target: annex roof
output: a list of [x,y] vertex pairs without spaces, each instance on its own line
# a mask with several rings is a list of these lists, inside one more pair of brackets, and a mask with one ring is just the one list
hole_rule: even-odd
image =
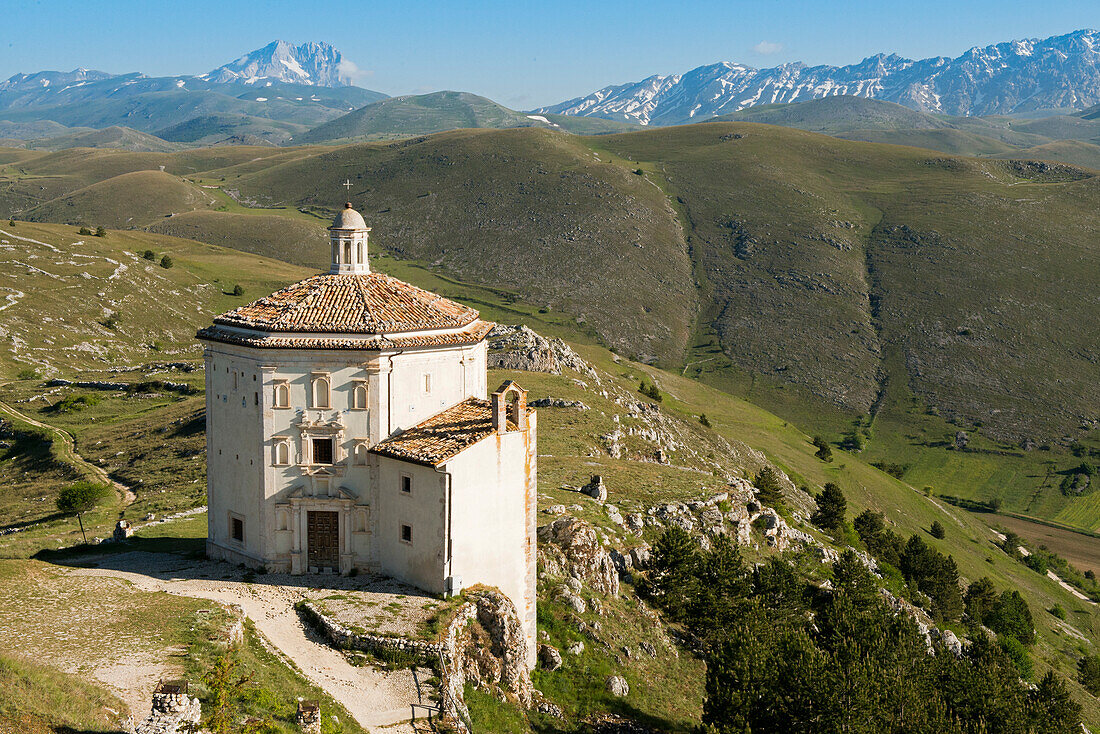
[[[462,451],[494,433],[491,402],[475,398],[469,398],[454,406],[397,435],[375,445],[369,451],[387,457],[432,466],[439,466]],[[517,430],[517,426],[509,420],[508,430]]]
[[465,328],[478,319],[478,311],[381,273],[326,273],[310,277],[215,318],[214,324],[275,333],[283,332],[392,335],[401,332]]

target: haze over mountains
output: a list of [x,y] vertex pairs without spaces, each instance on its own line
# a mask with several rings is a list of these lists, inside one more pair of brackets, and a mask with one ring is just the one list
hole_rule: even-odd
[[1024,113],[1042,110],[1072,109],[1080,110],[1100,103],[1100,31],[1082,30],[1045,39],[1016,40],[970,50],[955,59],[940,57],[917,60],[881,53],[849,66],[809,66],[795,62],[763,70],[730,61],[697,67],[683,74],[654,75],[637,82],[604,87],[590,94],[537,110],[567,115],[592,116],[651,125],[676,125],[737,111],[754,105],[790,102],[836,95],[847,95],[892,101],[916,110],[962,116]]

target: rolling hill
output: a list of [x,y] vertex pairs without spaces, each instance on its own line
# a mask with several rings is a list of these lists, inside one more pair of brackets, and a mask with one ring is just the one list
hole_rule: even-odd
[[[712,121],[741,121],[784,126],[855,140],[921,147],[959,155],[1012,157],[1051,160],[1074,164],[1090,159],[1090,150],[1100,138],[1100,124],[1075,115],[1030,118],[997,116],[983,117],[960,117],[919,112],[894,103],[851,96],[836,96],[794,103],[757,106],[717,117]],[[1087,146],[1049,146],[1064,140],[1083,141]],[[1067,157],[1056,157],[1064,152]]]
[[[179,203],[149,204],[118,194],[116,219],[315,266],[323,256],[309,249],[344,191],[335,184],[350,178],[351,194],[373,227],[372,247],[443,274],[449,282],[480,283],[498,297],[564,317],[577,334],[742,395],[834,440],[858,432],[874,459],[897,463],[947,495],[1004,502],[1006,508],[1088,527],[1100,525],[1091,497],[1059,492],[1062,475],[1081,462],[1067,451],[1073,444],[1096,445],[1090,430],[1100,414],[1094,332],[1069,325],[1100,320],[1092,291],[1100,266],[1096,242],[1100,193],[1094,172],[1072,166],[947,156],[931,151],[850,141],[792,129],[748,123],[713,123],[615,135],[580,138],[544,129],[454,131],[401,142],[313,148],[220,148],[165,154],[77,151],[49,154],[5,152],[0,201],[12,209],[42,196],[39,213],[63,217],[78,189],[132,170],[158,170],[202,185],[214,200],[185,215]],[[958,430],[970,436],[965,452],[953,447]],[[283,229],[274,217],[296,220]]]
[[375,102],[315,128],[294,138],[294,144],[327,143],[400,138],[466,128],[482,128],[495,129],[525,127],[544,127],[561,129],[582,134],[621,132],[637,127],[630,124],[607,121],[582,121],[562,115],[530,115],[507,108],[489,99],[465,92],[442,91],[423,95],[395,97]]

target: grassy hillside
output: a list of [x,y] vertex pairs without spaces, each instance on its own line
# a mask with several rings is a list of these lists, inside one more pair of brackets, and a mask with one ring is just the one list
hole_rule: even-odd
[[295,138],[294,143],[305,144],[351,139],[381,139],[433,133],[462,128],[505,128],[538,126],[540,123],[519,112],[504,107],[489,99],[465,92],[443,91],[422,95],[395,97],[375,102],[317,127]]
[[197,187],[163,171],[135,171],[110,178],[90,185],[28,210],[24,215],[28,220],[70,223],[87,223],[115,228],[142,226],[171,215],[206,207],[213,203],[213,198]]
[[106,148],[142,152],[169,152],[177,150],[182,147],[150,134],[119,126],[112,126],[101,130],[77,131],[62,135],[55,135],[45,138],[34,139],[28,142],[28,147],[45,150],[58,150],[75,147],[94,148]]
[[949,120],[943,116],[929,114],[910,109],[894,103],[851,96],[833,96],[797,103],[760,105],[713,118],[716,122],[752,122],[796,128],[825,134],[862,129],[938,129],[951,127]]
[[[12,378],[22,369],[37,369],[46,377],[76,369],[119,367],[147,362],[195,357],[201,353],[192,335],[211,315],[240,305],[242,298],[230,295],[234,285],[241,284],[247,296],[256,297],[307,271],[276,262],[173,237],[133,232],[110,231],[105,238],[78,236],[76,227],[18,222],[14,229],[0,222],[0,299],[0,324],[6,336],[0,343],[0,376]],[[171,257],[174,266],[166,270],[158,263],[165,254]],[[152,250],[156,260],[143,259],[146,249]]]

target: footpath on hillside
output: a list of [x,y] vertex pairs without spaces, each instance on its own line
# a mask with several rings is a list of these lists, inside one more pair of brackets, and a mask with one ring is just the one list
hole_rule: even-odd
[[414,730],[410,724],[413,704],[430,703],[428,691],[423,683],[431,672],[411,670],[384,671],[368,666],[358,667],[351,664],[344,655],[307,629],[298,616],[295,606],[312,589],[322,588],[336,592],[363,585],[363,580],[332,576],[292,576],[281,574],[266,574],[246,581],[246,571],[219,562],[190,560],[171,554],[135,551],[96,558],[96,567],[72,569],[73,574],[120,578],[145,591],[161,591],[176,595],[210,600],[225,605],[238,605],[274,650],[295,667],[313,684],[324,690],[347,709],[360,725],[370,732],[385,730],[389,734],[411,734]]

